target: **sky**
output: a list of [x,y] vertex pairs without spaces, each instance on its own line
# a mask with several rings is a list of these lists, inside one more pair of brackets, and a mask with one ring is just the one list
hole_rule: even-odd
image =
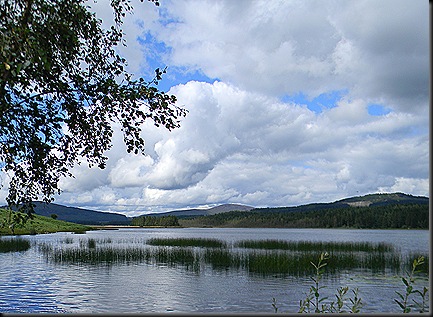
[[[285,0],[281,1],[225,0],[160,0],[160,6],[133,0],[134,12],[126,16],[123,28],[128,46],[119,48],[119,53],[127,59],[129,71],[148,80],[152,79],[156,67],[168,69],[158,88],[178,97],[178,105],[190,111],[179,128],[169,132],[148,122],[143,127],[143,135],[146,141],[146,156],[127,154],[117,127],[106,170],[89,169],[85,163],[72,169],[75,179],[61,179],[62,194],[55,199],[55,203],[71,206],[135,216],[147,213],[190,208],[203,208],[228,203],[235,203],[258,207],[293,206],[318,202],[331,202],[348,197],[376,193],[401,192],[413,195],[429,196],[429,2],[422,0]],[[107,27],[113,21],[108,0],[100,0],[91,7]],[[6,196],[4,187],[0,196]]]

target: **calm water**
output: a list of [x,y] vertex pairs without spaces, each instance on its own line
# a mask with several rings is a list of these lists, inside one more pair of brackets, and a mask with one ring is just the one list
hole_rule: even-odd
[[[128,243],[128,241],[143,241],[155,237],[186,237],[215,238],[231,242],[247,239],[265,239],[321,241],[381,242],[392,243],[404,254],[411,252],[420,252],[429,253],[429,232],[424,230],[365,230],[333,229],[246,229],[187,228],[183,229],[130,229],[93,231],[83,235],[64,233],[30,236],[26,237],[35,243],[27,252],[0,253],[0,313],[155,313],[178,312],[225,313],[243,312],[272,313],[272,297],[276,298],[280,312],[296,312],[299,308],[299,300],[304,299],[312,283],[309,277],[302,278],[274,276],[266,277],[251,275],[244,271],[214,270],[209,267],[197,273],[178,267],[174,268],[143,263],[102,266],[66,264],[55,264],[48,261],[35,245],[42,242],[58,244],[66,238],[73,239],[74,243],[87,238],[104,239],[109,238],[115,243]],[[391,274],[376,274],[365,272],[349,272],[336,277],[323,278],[323,283],[326,287],[323,292],[332,299],[340,286],[358,287],[360,296],[364,303],[361,312],[400,312],[399,308],[394,301],[396,291],[404,292],[400,278]],[[417,282],[417,286],[429,286],[429,281],[425,279]]]

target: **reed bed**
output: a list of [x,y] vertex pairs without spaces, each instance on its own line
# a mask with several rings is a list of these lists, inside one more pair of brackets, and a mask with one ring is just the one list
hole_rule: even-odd
[[[249,273],[263,275],[306,276],[314,273],[311,262],[315,260],[322,251],[320,243],[312,243],[306,252],[303,244],[287,244],[270,240],[266,241],[272,248],[264,249],[265,244],[260,244],[262,248],[253,249],[240,247],[248,244],[235,244],[235,248],[228,248],[226,243],[214,243],[222,241],[210,239],[154,239],[148,241],[148,246],[139,243],[127,245],[112,244],[111,242],[92,239],[82,239],[78,245],[62,245],[54,247],[48,244],[39,244],[39,250],[45,254],[48,259],[56,263],[107,264],[117,264],[137,262],[174,267],[181,266],[188,270],[199,271],[207,265],[216,270],[241,269],[245,270]],[[355,247],[353,243],[343,251],[340,243],[331,251],[326,251],[330,254],[325,274],[334,274],[344,271],[358,269],[376,272],[386,272],[399,273],[402,269],[409,268],[416,254],[412,254],[403,259],[397,251],[384,251],[389,249],[370,245],[370,252],[366,252],[366,246]],[[292,246],[292,249],[273,249],[276,245]],[[427,254],[425,269],[428,273],[428,256]]]
[[205,249],[203,256],[204,262],[212,267],[212,269],[220,270],[223,269],[227,270],[228,269],[237,269],[244,268],[245,266],[246,259],[244,255],[239,253],[233,252],[227,249]]
[[28,251],[26,250],[30,249],[31,245],[29,240],[17,237],[18,238],[10,238],[4,239],[6,238],[0,238],[0,253],[15,252]]
[[70,263],[81,264],[101,264],[103,265],[133,263],[138,263],[142,262],[159,265],[178,266],[185,266],[187,269],[196,267],[199,261],[199,257],[193,249],[184,248],[180,249],[161,247],[154,248],[138,247],[132,247],[120,248],[106,245],[101,247],[89,247],[85,243],[77,247],[61,248],[56,248],[51,245],[45,244],[39,244],[39,250],[46,255],[47,259],[55,263],[72,264]]
[[331,242],[313,241],[295,241],[273,240],[243,240],[235,243],[234,246],[240,248],[275,250],[281,250],[309,252],[376,252],[390,252],[394,251],[394,247],[390,244],[382,243],[356,242],[337,242],[329,241]]
[[[248,272],[263,275],[278,274],[285,275],[302,276],[314,274],[314,269],[310,263],[317,258],[318,254],[307,253],[257,252],[253,252],[248,253],[246,265]],[[375,272],[382,272],[389,271],[396,273],[400,271],[401,267],[401,263],[399,255],[394,253],[385,254],[381,253],[364,254],[354,253],[333,253],[328,260],[326,270],[326,274],[335,274],[345,270],[360,269],[366,269]]]
[[102,245],[111,244],[112,242],[111,238],[96,239],[94,238],[89,238],[85,239],[80,239],[79,243],[81,247],[87,246],[89,248],[96,248],[97,245]]
[[155,246],[165,246],[188,247],[193,247],[214,248],[227,248],[227,243],[223,241],[217,239],[201,238],[152,238],[147,241],[147,244]]
[[74,247],[68,248],[54,248],[51,246],[41,245],[39,249],[45,254],[48,259],[55,263],[63,263],[92,264],[105,264],[126,263],[133,262],[150,261],[152,257],[150,250],[143,248],[114,248],[109,246],[100,248]]
[[64,238],[62,241],[61,239],[61,243],[70,244],[71,244],[75,241],[74,240],[72,237],[68,237]]

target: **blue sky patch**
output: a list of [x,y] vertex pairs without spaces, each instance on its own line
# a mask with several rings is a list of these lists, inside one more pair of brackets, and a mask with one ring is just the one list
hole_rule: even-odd
[[391,110],[379,104],[371,104],[367,106],[368,112],[368,113],[373,116],[380,116],[385,115],[391,112]]
[[307,105],[307,108],[316,113],[320,113],[326,109],[330,109],[335,107],[337,102],[346,94],[347,94],[348,90],[345,89],[341,90],[336,90],[321,94],[317,96],[312,99],[308,99],[306,95],[301,92],[297,94],[293,95],[287,95],[280,99],[284,102],[292,102],[298,104],[303,104]]
[[185,67],[170,67],[170,65],[167,69],[167,73],[163,76],[163,80],[160,83],[159,88],[164,91],[168,91],[171,87],[180,84],[184,84],[190,81],[197,81],[202,82],[213,83],[218,78],[211,78],[207,76],[200,70],[192,70]]
[[163,69],[167,66],[167,73],[162,76],[162,80],[158,83],[158,88],[166,93],[172,87],[180,84],[184,84],[190,81],[196,81],[212,83],[218,78],[211,78],[207,76],[199,69],[192,69],[187,67],[167,65],[166,61],[171,53],[172,48],[166,45],[165,43],[158,40],[148,32],[137,40],[141,45],[149,50],[146,59],[149,69],[143,69],[143,73],[142,75],[146,77],[154,75],[154,70],[158,68]]

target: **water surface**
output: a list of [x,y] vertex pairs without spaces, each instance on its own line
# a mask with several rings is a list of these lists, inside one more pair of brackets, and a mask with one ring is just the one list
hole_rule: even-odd
[[[25,237],[32,241],[33,245],[27,252],[0,253],[0,312],[7,313],[161,313],[169,312],[238,313],[258,312],[263,313],[273,313],[272,298],[276,298],[280,312],[298,312],[300,299],[304,299],[312,283],[309,277],[258,276],[241,270],[214,270],[209,267],[197,272],[178,267],[140,263],[118,264],[108,266],[81,264],[56,264],[49,262],[36,246],[40,243],[60,244],[67,238],[77,244],[80,239],[110,239],[113,244],[144,243],[149,238],[176,238],[181,237],[214,238],[232,243],[241,240],[273,239],[299,241],[328,241],[379,242],[392,243],[403,255],[412,252],[429,252],[429,232],[425,230],[365,230],[337,229],[256,229],[185,228],[181,229],[129,229],[92,231],[82,235],[67,233],[60,233]],[[343,273],[337,277],[329,276],[323,280],[324,294],[332,298],[340,286],[358,287],[364,304],[360,312],[400,312],[399,308],[394,301],[396,291],[405,292],[399,277],[392,274],[359,272],[361,271]],[[424,279],[416,284],[428,286],[428,280]]]

